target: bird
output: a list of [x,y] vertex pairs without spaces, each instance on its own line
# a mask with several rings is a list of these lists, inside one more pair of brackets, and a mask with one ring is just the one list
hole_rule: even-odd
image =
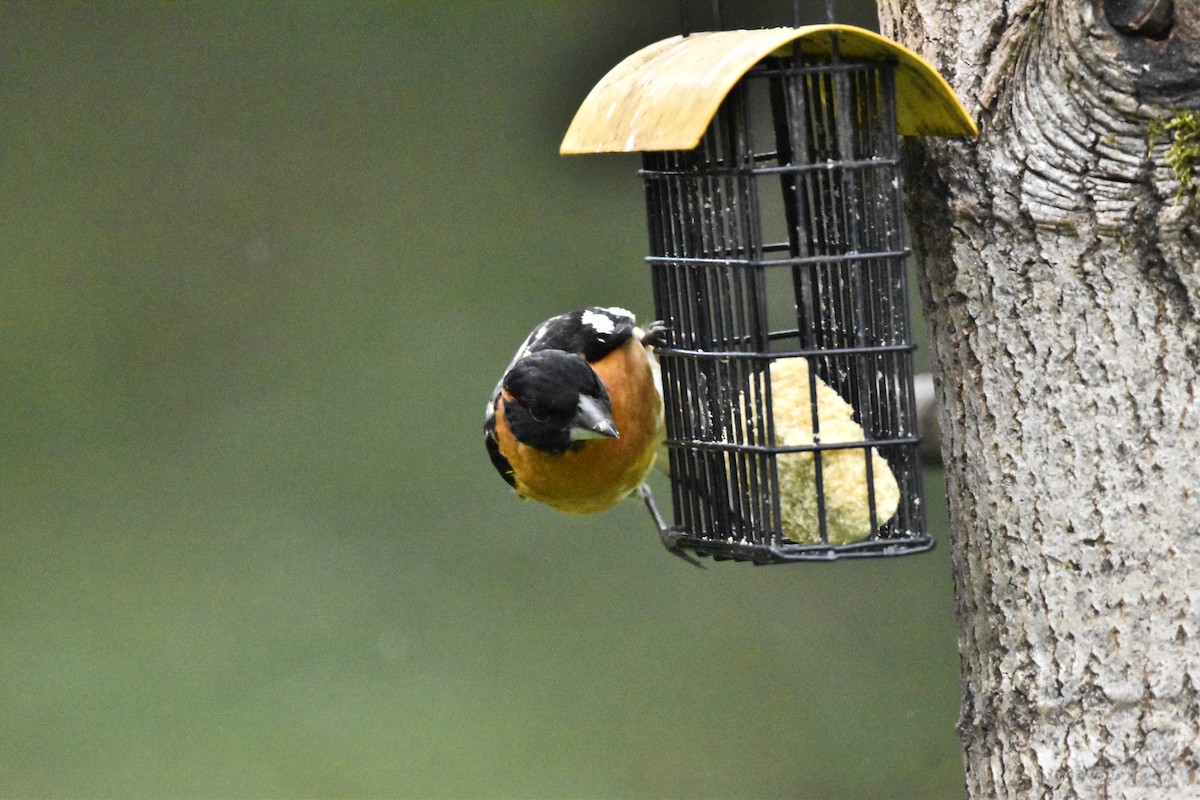
[[647,503],[666,549],[692,563],[700,564],[677,544],[677,535],[665,525],[645,482],[664,440],[663,405],[653,348],[663,342],[666,329],[660,322],[640,328],[634,314],[623,308],[594,306],[565,312],[540,323],[528,335],[504,371],[486,407],[483,430],[486,450],[495,469],[520,497],[535,500],[568,514],[591,514],[609,509],[636,493]]

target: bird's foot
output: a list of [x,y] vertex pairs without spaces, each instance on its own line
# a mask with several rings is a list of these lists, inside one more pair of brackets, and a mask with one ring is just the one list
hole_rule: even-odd
[[649,486],[643,482],[637,490],[655,522],[662,543],[667,550],[678,557],[702,569],[706,568],[693,554],[682,548],[679,544],[680,535],[668,527],[658,509]]
[[649,323],[643,331],[640,340],[643,345],[654,348],[669,346],[671,337],[672,329],[667,323],[661,320],[656,320]]

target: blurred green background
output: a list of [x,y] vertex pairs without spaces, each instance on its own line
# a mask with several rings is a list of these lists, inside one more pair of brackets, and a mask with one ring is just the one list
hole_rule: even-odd
[[[632,50],[679,31],[676,2],[386,3],[0,3],[0,310],[0,536],[0,797],[240,797],[959,798],[963,772],[956,738],[957,670],[948,548],[904,560],[760,568],[722,563],[701,572],[666,554],[637,502],[591,518],[569,518],[514,497],[486,459],[479,434],[484,402],[513,350],[533,324],[568,307],[599,303],[650,311],[643,204],[635,156],[559,157],[556,145],[587,90]],[[788,24],[791,2],[725,3],[727,27]],[[840,2],[841,19],[873,26],[873,9]],[[935,536],[945,539],[940,485],[930,476]],[[693,2],[701,29],[709,4]]]

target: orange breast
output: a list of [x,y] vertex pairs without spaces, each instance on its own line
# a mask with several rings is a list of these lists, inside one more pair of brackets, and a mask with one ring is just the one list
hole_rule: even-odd
[[663,436],[661,400],[655,386],[647,353],[639,341],[632,338],[593,366],[608,391],[612,404],[613,419],[621,438],[587,440],[579,448],[554,455],[516,442],[501,413],[496,418],[497,443],[515,471],[518,493],[568,513],[590,513],[607,509],[626,497],[641,484],[654,462],[657,446]]

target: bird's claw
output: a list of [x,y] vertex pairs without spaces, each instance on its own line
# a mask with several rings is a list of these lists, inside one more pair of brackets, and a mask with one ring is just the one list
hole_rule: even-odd
[[668,551],[674,555],[701,569],[706,569],[705,565],[697,558],[676,544],[678,539],[677,535],[669,531],[664,531],[660,530],[660,538]]
[[648,485],[644,484],[638,487],[638,492],[654,520],[662,543],[666,549],[674,555],[701,569],[706,567],[694,555],[685,550],[679,545],[679,541],[682,537],[678,533],[667,526],[658,509]]
[[672,329],[667,323],[661,320],[656,320],[649,323],[644,330],[641,339],[642,344],[653,348],[657,348],[667,346],[670,344]]

